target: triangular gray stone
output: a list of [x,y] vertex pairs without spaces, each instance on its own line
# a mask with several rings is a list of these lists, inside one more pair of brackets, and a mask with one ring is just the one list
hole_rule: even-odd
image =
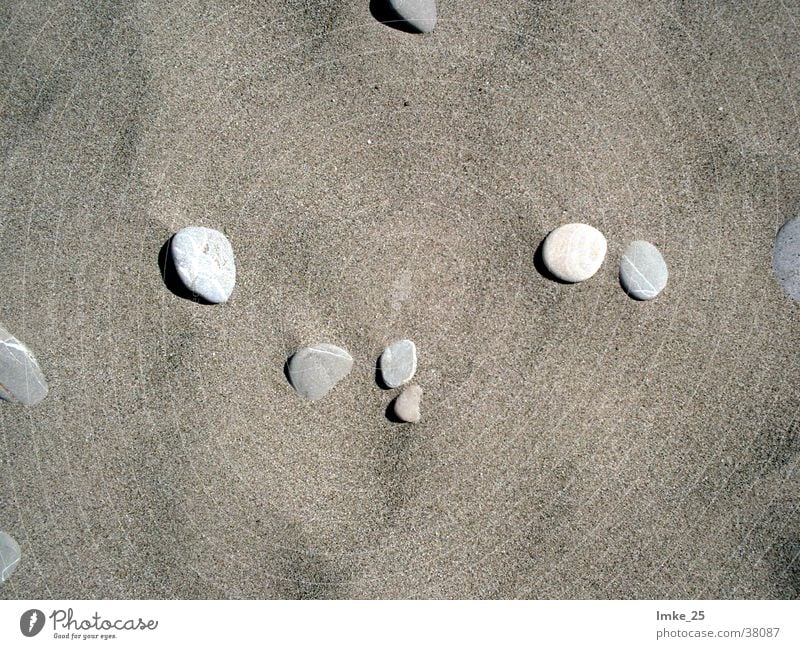
[[306,347],[299,350],[292,356],[288,364],[288,372],[290,381],[295,390],[302,396],[312,400],[318,400],[325,396],[334,386],[339,381],[349,373],[353,364],[353,360],[349,353],[343,349],[334,345],[326,343],[320,343],[310,347]]
[[4,532],[0,531],[0,584],[7,580],[15,570],[20,560],[21,554],[20,547],[13,538]]
[[435,0],[389,0],[389,5],[408,27],[416,31],[424,33],[431,32],[435,28],[437,20],[437,9]]
[[47,395],[48,389],[47,383],[35,358],[25,345],[0,326],[0,398],[10,401],[16,401],[26,405],[32,405],[39,402]]

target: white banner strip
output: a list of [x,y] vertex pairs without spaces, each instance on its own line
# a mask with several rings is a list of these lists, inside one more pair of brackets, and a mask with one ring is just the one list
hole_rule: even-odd
[[664,647],[674,646],[719,647],[800,647],[798,601],[512,601],[508,602],[342,601],[319,602],[273,601],[99,601],[0,601],[0,647],[128,647],[156,648],[231,643],[230,647],[325,647],[342,642],[349,648],[482,646],[499,648],[567,646]]

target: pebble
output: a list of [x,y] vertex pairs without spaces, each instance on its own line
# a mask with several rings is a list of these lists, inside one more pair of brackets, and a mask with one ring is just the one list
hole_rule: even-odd
[[6,581],[16,569],[21,557],[20,547],[14,539],[5,532],[0,531],[0,584]]
[[651,243],[639,240],[631,243],[624,252],[621,258],[619,272],[620,282],[627,293],[633,298],[639,300],[650,300],[655,298],[666,286],[668,278],[668,268],[659,250]]
[[170,248],[174,266],[183,284],[196,295],[211,303],[226,303],[230,297],[236,281],[236,271],[233,250],[229,240],[220,232],[209,228],[192,226],[184,228],[173,236]]
[[306,347],[299,350],[290,358],[288,365],[288,372],[290,381],[295,390],[302,396],[312,400],[317,400],[323,397],[343,378],[349,373],[353,365],[353,359],[347,351],[334,345],[326,343],[320,343],[310,347]]
[[48,392],[48,387],[39,365],[30,351],[25,345],[0,326],[0,398],[10,401],[15,401],[27,406],[35,404],[44,399]]
[[413,341],[406,339],[396,341],[387,347],[382,353],[379,361],[382,378],[387,387],[396,388],[410,381],[416,372],[417,362],[416,346]]
[[788,295],[796,301],[800,301],[800,216],[786,222],[777,233],[774,244],[773,255],[773,269],[781,286]]
[[437,20],[437,8],[435,0],[389,0],[389,5],[394,11],[405,23],[409,27],[421,33],[427,33],[434,30]]
[[395,399],[394,410],[395,414],[400,420],[410,423],[415,423],[419,422],[421,418],[420,409],[420,404],[423,391],[421,387],[417,385],[410,385],[404,389],[402,393]]
[[586,280],[593,276],[601,266],[607,250],[606,239],[600,231],[590,225],[579,223],[569,223],[561,226],[552,231],[545,239],[542,251],[542,259],[549,272],[562,281],[574,283]]

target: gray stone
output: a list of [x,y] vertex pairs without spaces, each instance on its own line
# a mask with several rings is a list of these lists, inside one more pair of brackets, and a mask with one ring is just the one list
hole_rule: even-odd
[[405,388],[395,401],[394,408],[395,415],[402,421],[410,423],[415,423],[419,422],[421,418],[420,409],[420,404],[423,392],[422,388],[417,385],[410,385]]
[[0,325],[0,398],[10,401],[15,401],[27,406],[35,404],[44,399],[48,392],[48,386],[39,365],[28,348],[7,331]]
[[389,0],[389,5],[410,29],[423,33],[431,32],[435,28],[437,20],[437,8],[435,0]]
[[668,268],[659,250],[652,244],[646,241],[633,241],[627,248],[621,257],[619,272],[620,282],[626,292],[633,298],[639,300],[650,300],[655,298],[666,286],[668,278]]
[[586,280],[595,274],[602,264],[606,254],[607,246],[606,239],[600,231],[590,225],[579,223],[569,223],[561,226],[552,231],[545,239],[542,250],[542,259],[549,272],[562,281],[574,283]]
[[236,271],[233,250],[229,241],[221,232],[203,227],[187,227],[175,234],[170,245],[170,250],[173,262],[178,275],[185,286],[196,295],[211,303],[226,303],[230,297],[236,281]]
[[379,363],[383,380],[387,387],[396,388],[411,380],[416,371],[417,363],[416,347],[413,341],[406,339],[396,341],[387,347],[381,355]]
[[0,584],[6,581],[16,569],[21,557],[20,547],[13,538],[4,532],[0,531]]
[[800,301],[800,216],[786,222],[777,233],[774,244],[773,255],[773,269],[780,284],[786,293],[796,301]]
[[291,358],[288,365],[288,372],[290,381],[295,390],[302,396],[312,400],[317,400],[323,397],[343,378],[350,372],[354,361],[348,352],[334,345],[326,343],[321,343],[298,350]]

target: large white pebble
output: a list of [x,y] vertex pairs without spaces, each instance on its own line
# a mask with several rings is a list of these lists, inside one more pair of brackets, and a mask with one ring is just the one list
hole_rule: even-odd
[[600,231],[589,225],[581,223],[570,223],[558,227],[547,236],[543,245],[542,254],[543,261],[549,272],[559,279],[566,282],[581,282],[593,276],[601,266],[605,257],[607,249],[606,239]]
[[175,269],[186,288],[210,303],[226,303],[230,297],[236,281],[236,271],[233,250],[229,241],[221,232],[209,228],[192,226],[184,228],[173,236],[170,249]]

